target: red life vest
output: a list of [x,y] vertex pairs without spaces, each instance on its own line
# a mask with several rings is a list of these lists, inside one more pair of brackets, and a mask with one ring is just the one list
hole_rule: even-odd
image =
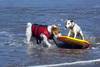
[[36,38],[40,38],[41,33],[42,33],[46,36],[47,36],[48,39],[51,39],[51,36],[47,29],[47,26],[43,25],[41,25],[33,24],[32,27],[32,35],[36,37]]

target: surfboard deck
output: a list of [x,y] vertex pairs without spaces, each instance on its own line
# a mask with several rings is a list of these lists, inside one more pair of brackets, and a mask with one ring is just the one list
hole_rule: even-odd
[[79,39],[77,38],[75,38],[67,36],[61,36],[57,38],[59,39],[57,40],[61,41],[67,45],[65,46],[68,46],[79,47],[84,48],[88,48],[90,44],[88,41]]

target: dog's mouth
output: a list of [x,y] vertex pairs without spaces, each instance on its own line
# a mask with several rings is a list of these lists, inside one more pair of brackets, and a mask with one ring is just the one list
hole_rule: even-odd
[[56,38],[60,36],[61,36],[61,35],[60,31],[53,31],[53,36],[57,37]]
[[73,26],[68,27],[71,29],[73,29]]

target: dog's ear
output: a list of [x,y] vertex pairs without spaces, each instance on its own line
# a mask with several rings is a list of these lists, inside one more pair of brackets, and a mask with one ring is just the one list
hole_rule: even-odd
[[72,23],[75,21],[71,20],[69,21]]
[[75,24],[73,20],[70,20],[70,21],[72,25],[73,27],[74,25]]
[[54,31],[58,28],[56,26],[52,26],[52,31]]

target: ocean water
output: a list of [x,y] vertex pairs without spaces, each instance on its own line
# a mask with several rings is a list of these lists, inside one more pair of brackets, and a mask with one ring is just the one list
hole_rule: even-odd
[[[15,0],[17,1],[11,0],[8,1],[4,0],[0,0],[0,67],[36,67],[34,66],[48,67],[48,65],[51,67],[55,66],[56,67],[90,67],[88,66],[95,67],[100,67],[100,25],[100,1],[98,0],[20,0]],[[90,41],[91,41],[92,44],[90,49],[66,49],[56,48],[58,47],[48,49],[48,48],[35,47],[31,45],[27,45],[26,42],[26,38],[25,34],[26,26],[27,22],[42,24],[50,25],[55,23],[59,25],[61,30],[62,34],[67,35],[68,32],[69,31],[64,28],[64,20],[66,20],[67,19],[73,19],[82,29],[86,39]],[[35,43],[34,45],[36,45]],[[54,43],[53,45],[55,45]],[[43,65],[45,66],[42,66]]]

